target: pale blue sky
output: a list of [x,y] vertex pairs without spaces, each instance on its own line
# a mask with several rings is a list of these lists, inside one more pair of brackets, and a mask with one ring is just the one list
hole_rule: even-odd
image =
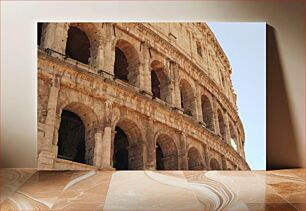
[[217,23],[209,22],[208,24],[228,58],[232,68],[232,78],[233,86],[236,91],[238,100],[238,112],[244,126],[245,134],[245,147],[246,159],[252,170],[261,170],[266,169],[266,23]]

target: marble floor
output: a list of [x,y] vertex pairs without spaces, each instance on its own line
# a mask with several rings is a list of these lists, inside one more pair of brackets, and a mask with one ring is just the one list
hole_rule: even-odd
[[288,210],[305,210],[305,169],[299,169],[268,171],[37,171],[33,169],[1,169],[0,175],[1,183],[1,193],[0,204],[1,210],[273,210],[277,211]]

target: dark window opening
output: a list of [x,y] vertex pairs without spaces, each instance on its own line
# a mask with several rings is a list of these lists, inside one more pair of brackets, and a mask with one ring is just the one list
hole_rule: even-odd
[[184,105],[183,94],[181,90],[180,91],[180,96],[181,104],[181,108],[185,109],[184,108]]
[[178,170],[178,155],[176,146],[173,140],[170,136],[163,134],[162,134],[158,136],[156,144],[156,169],[159,170]]
[[212,131],[214,131],[213,118],[213,112],[211,104],[209,98],[206,96],[204,94],[201,98],[202,112],[203,120],[206,125],[207,129],[208,128]]
[[115,55],[114,68],[114,72],[115,78],[117,78],[131,85],[135,86],[139,86],[139,71],[140,63],[137,50],[136,50],[132,44],[125,40],[121,39],[119,39],[116,44],[115,47]]
[[65,110],[64,109],[61,116],[61,120],[60,127],[58,133],[59,133],[58,140],[58,157],[60,158],[69,160],[82,163],[85,163],[85,128],[83,123],[79,116],[72,112]]
[[225,140],[226,136],[226,133],[225,124],[222,114],[220,110],[219,109],[217,113],[218,115],[218,121],[219,125],[220,133],[222,137],[223,141],[227,141]]
[[163,157],[163,153],[161,148],[159,144],[157,144],[156,153],[156,169],[159,170],[165,170],[164,168]]
[[203,168],[201,160],[201,156],[198,150],[194,148],[191,148],[188,152],[188,169],[191,170],[202,170]]
[[160,82],[156,73],[153,69],[151,72],[151,89],[154,97],[161,99],[160,98]]
[[182,110],[183,108],[183,113],[189,115],[189,116],[193,116],[195,113],[195,99],[194,94],[192,88],[189,83],[185,80],[182,80],[180,83],[181,104],[181,106]]
[[210,161],[210,169],[213,170],[221,170],[220,166],[218,162],[215,158],[212,158]]
[[68,31],[68,37],[66,46],[66,50],[65,52],[69,57],[85,64],[89,64],[90,52],[90,42],[87,36],[83,31],[76,27],[70,27]]
[[189,116],[192,116],[192,110],[191,112],[190,108],[187,107],[188,103],[188,101],[186,104],[186,96],[184,96],[184,94],[181,90],[181,95],[180,93],[181,99],[181,108],[183,109],[183,113]]
[[128,170],[129,165],[128,158],[129,160],[128,149],[129,145],[128,140],[128,138],[124,131],[119,127],[117,126],[115,129],[116,133],[114,141],[114,146],[113,163],[113,167],[117,170]]
[[42,33],[42,29],[43,23],[37,23],[37,44],[39,47],[41,43]]
[[128,64],[127,59],[125,55],[120,49],[116,47],[115,50],[115,58],[114,71],[115,77],[121,80],[128,82]]

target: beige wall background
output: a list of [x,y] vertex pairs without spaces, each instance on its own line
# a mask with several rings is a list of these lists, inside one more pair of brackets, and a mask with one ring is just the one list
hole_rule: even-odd
[[305,31],[304,13],[305,9],[303,1],[256,1],[195,1],[143,2],[137,1],[133,2],[107,1],[100,2],[96,1],[91,2],[71,1],[64,2],[58,1],[34,2],[1,1],[1,163],[2,167],[36,167],[37,146],[36,113],[37,108],[36,60],[36,21],[152,21],[263,21],[267,23],[267,132],[267,165],[269,169],[277,168],[300,167],[305,166],[305,54]]

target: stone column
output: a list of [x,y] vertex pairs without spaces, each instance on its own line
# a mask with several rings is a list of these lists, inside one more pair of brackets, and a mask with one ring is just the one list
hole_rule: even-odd
[[229,124],[229,119],[227,111],[225,109],[224,114],[224,119],[226,134],[226,144],[227,142],[230,146],[231,144],[231,136]]
[[141,46],[140,55],[141,62],[140,60],[139,77],[139,87],[141,91],[151,96],[154,94],[152,94],[151,85],[151,70],[150,63],[151,61],[149,51],[150,46],[149,45],[147,42],[141,42],[140,44]]
[[147,123],[146,137],[147,149],[147,158],[146,169],[151,170],[155,170],[156,168],[156,146],[154,138],[154,123],[152,118],[148,118]]
[[53,78],[53,83],[50,89],[48,102],[47,109],[47,115],[44,126],[44,132],[45,132],[44,136],[42,140],[37,140],[39,141],[38,146],[38,168],[41,169],[49,169],[53,168],[54,162],[57,156],[57,147],[54,143],[53,145],[54,139],[54,133],[58,132],[56,131],[55,130],[56,114],[56,110],[58,99],[59,92],[60,88],[60,83],[61,77],[59,74],[55,74]]
[[173,68],[173,62],[169,60],[167,62],[169,70],[169,94],[168,103],[173,107],[175,107],[175,81],[174,77],[175,79]]
[[224,155],[222,155],[221,158],[222,166],[222,170],[227,170],[227,166],[226,159]]
[[208,149],[207,145],[204,145],[204,158],[206,170],[210,170],[209,158],[208,153]]
[[180,141],[179,158],[179,169],[182,170],[188,170],[188,158],[186,146],[186,136],[184,132],[183,131],[180,135]]
[[213,122],[215,130],[215,133],[220,137],[221,137],[221,133],[220,130],[218,117],[217,110],[217,101],[215,96],[214,95],[212,99],[213,103],[212,101],[213,118]]
[[195,89],[196,93],[196,117],[197,121],[202,123],[203,124],[204,124],[202,110],[201,96],[200,87],[199,83],[197,81],[196,86],[196,91]]
[[107,169],[111,170],[113,169],[111,165],[111,151],[112,133],[112,128],[107,126],[107,127],[104,128],[104,132],[102,138],[102,149],[101,167],[103,169]]
[[98,46],[96,50],[95,55],[91,55],[91,56],[95,56],[91,59],[91,65],[99,71],[104,69],[104,54],[105,56],[104,48],[105,42],[104,44],[101,40],[101,42],[96,42],[99,44],[97,44]]
[[103,52],[104,54],[103,58],[103,62],[101,66],[102,67],[101,69],[111,75],[114,75],[114,71],[115,55],[115,37],[113,33],[113,24],[111,23],[105,23],[105,39],[103,44],[104,48]]
[[95,133],[95,141],[94,156],[93,160],[94,166],[98,167],[99,168],[101,167],[102,163],[102,155],[103,157],[102,150],[103,150],[102,147],[103,144],[102,139],[102,133],[103,132],[99,131]]
[[[64,55],[65,54],[66,44],[68,36],[69,23],[48,23],[45,28],[44,31],[45,33],[42,40],[41,45],[42,48],[46,49],[48,48],[53,50],[59,53]],[[55,54],[53,55],[55,56],[59,56],[61,55]]]
[[172,66],[171,70],[172,74],[173,85],[174,89],[172,95],[172,106],[177,109],[180,113],[183,113],[183,109],[181,107],[181,101],[180,84],[179,67],[177,63],[172,62]]

